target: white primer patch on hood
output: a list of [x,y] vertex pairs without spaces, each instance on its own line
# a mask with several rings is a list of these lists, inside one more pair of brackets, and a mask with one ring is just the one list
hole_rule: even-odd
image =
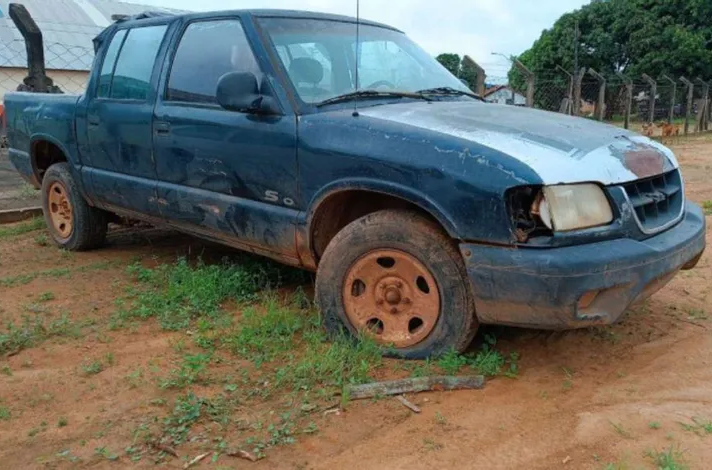
[[472,142],[495,150],[518,160],[532,168],[546,184],[598,182],[604,185],[618,184],[635,180],[658,173],[641,176],[626,166],[625,155],[627,151],[646,150],[661,158],[661,171],[669,171],[679,166],[674,154],[664,146],[650,139],[619,128],[580,118],[526,108],[475,102],[415,102],[361,109],[361,115],[382,119],[436,132]]

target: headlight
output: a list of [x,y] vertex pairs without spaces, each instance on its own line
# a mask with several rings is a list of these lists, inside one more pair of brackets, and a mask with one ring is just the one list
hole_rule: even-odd
[[554,231],[568,231],[587,228],[609,224],[613,219],[612,209],[602,189],[594,184],[577,184],[570,185],[547,186],[543,188],[541,195],[537,198],[532,207],[532,213],[538,216],[547,227]]

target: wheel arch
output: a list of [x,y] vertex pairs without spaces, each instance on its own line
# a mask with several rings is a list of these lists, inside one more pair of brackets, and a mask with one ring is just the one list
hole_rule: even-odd
[[416,211],[437,223],[440,228],[453,239],[458,239],[458,228],[452,217],[435,202],[424,195],[410,188],[391,183],[373,180],[363,179],[336,182],[322,189],[313,199],[307,214],[306,231],[309,255],[313,258],[315,267],[329,243],[338,232],[351,222],[370,213],[386,209],[402,209]]

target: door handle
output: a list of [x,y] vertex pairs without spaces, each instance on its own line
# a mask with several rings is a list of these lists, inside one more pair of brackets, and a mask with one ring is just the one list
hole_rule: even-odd
[[156,122],[154,126],[155,132],[158,135],[166,135],[170,134],[171,130],[171,125],[167,122]]
[[89,116],[87,120],[89,126],[96,127],[100,125],[100,118],[97,116]]

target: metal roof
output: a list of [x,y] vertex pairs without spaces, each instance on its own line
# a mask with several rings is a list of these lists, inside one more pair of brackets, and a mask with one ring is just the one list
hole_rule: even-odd
[[[134,15],[150,10],[155,11],[172,11],[155,7],[110,0],[18,0],[26,7],[37,23],[43,33],[44,40],[46,68],[54,70],[90,70],[94,56],[92,41],[97,34],[112,23],[111,16],[115,14]],[[25,68],[27,64],[24,40],[9,16],[9,4],[16,0],[0,0],[0,67],[14,67]]]

